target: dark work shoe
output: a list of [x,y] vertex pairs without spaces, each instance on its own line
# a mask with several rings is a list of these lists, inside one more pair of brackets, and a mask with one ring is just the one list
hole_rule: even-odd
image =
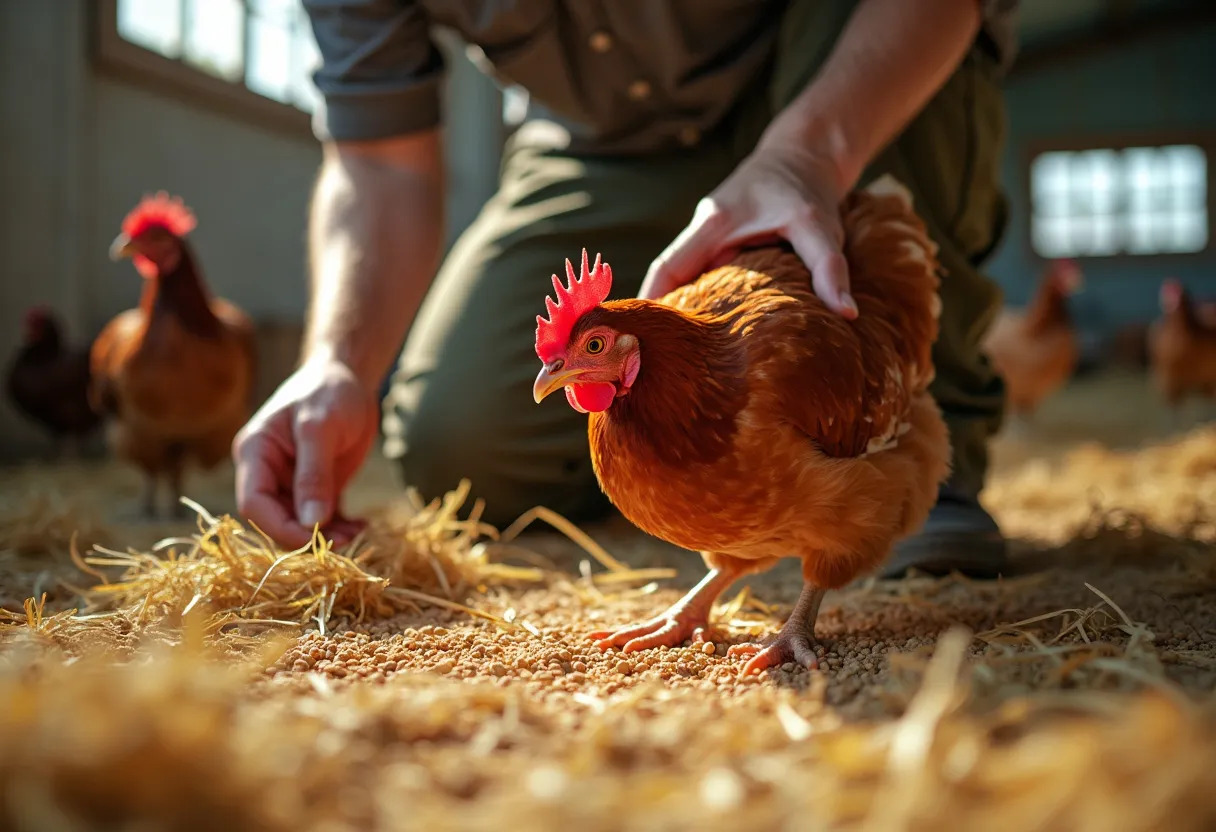
[[990,579],[1009,573],[1007,545],[995,521],[983,508],[976,499],[954,495],[944,490],[921,531],[896,545],[890,559],[879,572],[881,578],[902,578],[910,568],[932,575],[945,575],[955,571],[974,579]]

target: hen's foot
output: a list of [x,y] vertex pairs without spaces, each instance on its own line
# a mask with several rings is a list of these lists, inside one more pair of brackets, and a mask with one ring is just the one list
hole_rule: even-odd
[[155,522],[159,519],[158,506],[158,483],[155,477],[146,474],[141,499],[141,505],[142,521],[147,522]]
[[727,655],[751,657],[741,671],[741,675],[757,674],[768,668],[777,667],[791,661],[810,669],[818,668],[818,659],[815,652],[814,626],[824,590],[805,583],[794,609],[776,638],[766,646],[745,644],[731,647]]
[[735,575],[717,570],[712,570],[685,596],[661,615],[643,623],[616,630],[600,631],[590,635],[603,651],[619,646],[625,653],[662,646],[677,647],[690,638],[694,643],[708,640],[708,616],[713,603],[725,588],[734,581]]
[[782,631],[767,647],[754,644],[741,644],[732,646],[727,652],[727,656],[750,657],[740,672],[742,676],[758,674],[767,669],[777,667],[791,661],[808,669],[817,669],[818,659],[815,649],[817,642],[808,634]]
[[1008,438],[1019,440],[1027,440],[1031,438],[1033,433],[1033,417],[1024,411],[1015,411],[1009,415],[1006,427],[1006,434]]
[[613,631],[598,631],[589,636],[597,642],[597,646],[603,650],[620,647],[624,653],[663,646],[679,647],[687,640],[699,643],[709,640],[707,615],[702,611],[685,608],[675,605],[663,614],[648,621]]

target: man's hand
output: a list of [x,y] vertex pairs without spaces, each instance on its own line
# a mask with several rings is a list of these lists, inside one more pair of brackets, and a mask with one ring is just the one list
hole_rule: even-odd
[[868,165],[940,89],[963,58],[978,32],[981,18],[978,0],[860,0],[824,66],[810,83],[768,126],[753,153],[712,193],[699,204],[691,223],[652,265],[638,296],[655,299],[730,259],[741,245],[780,237],[788,241],[810,269],[816,294],[831,308],[848,318],[856,318],[857,308],[850,294],[838,207]]
[[309,235],[313,293],[301,365],[239,433],[234,443],[239,511],[282,545],[294,547],[306,544],[317,524],[337,543],[347,542],[360,528],[340,513],[341,493],[363,462],[376,435],[379,417],[377,391],[433,278],[443,237],[443,167],[438,130],[379,140],[325,144],[323,162],[311,208]]
[[363,462],[376,436],[379,412],[374,392],[366,389],[347,366],[333,358],[319,357],[308,360],[285,382],[237,435],[233,449],[235,464],[238,511],[282,545],[294,548],[308,543],[317,525],[337,544],[348,542],[361,529],[361,523],[342,517],[339,508],[341,493]]
[[781,238],[788,241],[811,271],[814,290],[829,307],[850,319],[857,316],[857,307],[849,292],[848,267],[842,252],[843,234],[838,209],[844,195],[835,166],[826,158],[802,149],[760,146],[720,186],[699,203],[691,223],[652,264],[638,297],[655,299],[734,257],[743,245]]

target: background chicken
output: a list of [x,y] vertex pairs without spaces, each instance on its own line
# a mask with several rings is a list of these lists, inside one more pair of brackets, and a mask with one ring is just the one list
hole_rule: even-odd
[[1173,408],[1175,421],[1179,420],[1180,408],[1188,395],[1199,394],[1209,398],[1216,397],[1216,321],[1197,304],[1177,280],[1170,279],[1163,282],[1160,292],[1161,317],[1151,327],[1148,337],[1149,350],[1154,381],[1169,405]]
[[1068,298],[1082,287],[1082,277],[1079,267],[1071,260],[1058,260],[1049,264],[1030,306],[1024,310],[1003,310],[985,338],[984,349],[1005,381],[1009,410],[1022,421],[1031,417],[1043,400],[1063,386],[1075,371],[1079,355],[1077,339],[1068,306]]
[[557,301],[547,300],[548,319],[538,318],[536,350],[544,365],[533,389],[537,401],[563,386],[571,406],[590,413],[589,435],[594,466],[601,487],[626,517],[646,532],[702,554],[710,570],[701,582],[665,614],[637,626],[595,635],[602,647],[620,646],[629,651],[701,638],[713,600],[739,576],[771,567],[779,557],[801,557],[804,586],[796,607],[777,639],[765,649],[741,645],[734,653],[752,654],[745,673],[793,660],[814,666],[814,621],[825,590],[840,587],[883,562],[895,541],[922,525],[949,470],[949,443],[940,412],[926,390],[934,374],[930,356],[939,310],[936,251],[903,186],[886,177],[846,201],[843,212],[851,287],[861,315],[852,323],[829,310],[812,291],[809,271],[788,247],[756,247],[656,302],[632,299],[607,302],[612,270],[598,260],[576,280],[568,262],[569,289],[553,278]]
[[113,452],[138,466],[148,478],[144,504],[146,514],[155,515],[158,480],[166,478],[174,496],[173,509],[177,511],[184,465],[190,460],[207,469],[229,456],[232,439],[248,415],[255,370],[255,334],[249,318],[230,302],[209,296],[191,248],[183,237],[196,225],[192,213],[180,202],[162,193],[143,201],[127,216],[110,252],[113,258],[130,257],[145,280],[139,306],[114,317],[93,345],[91,398],[98,409],[112,418],[108,432]]
[[78,444],[100,426],[100,418],[88,402],[89,368],[89,348],[73,347],[66,343],[61,324],[49,309],[37,307],[28,311],[25,316],[23,341],[10,365],[7,378],[7,390],[10,398],[20,411],[49,431],[61,456],[78,450]]

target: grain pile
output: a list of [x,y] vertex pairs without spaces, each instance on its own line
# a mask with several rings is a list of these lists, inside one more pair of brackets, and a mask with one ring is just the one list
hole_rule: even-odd
[[100,551],[79,543],[74,567],[70,533],[47,534],[44,554],[11,554],[31,524],[0,525],[0,563],[29,589],[41,561],[75,569],[66,587],[52,570],[40,578],[49,600],[8,607],[0,632],[0,784],[0,829],[27,830],[115,828],[300,830],[379,829],[770,829],[1201,830],[1216,825],[1216,619],[1216,564],[1208,530],[1216,519],[1216,431],[1201,429],[1176,443],[1127,453],[1082,448],[1045,474],[1031,466],[1002,477],[986,496],[1003,523],[1024,538],[1022,560],[1049,568],[991,584],[955,578],[866,583],[828,597],[821,616],[822,672],[786,668],[745,680],[725,647],[775,629],[797,593],[797,565],[785,566],[722,599],[714,645],[622,655],[594,650],[586,633],[655,612],[696,577],[697,559],[605,526],[575,546],[552,534],[502,541],[458,491],[435,505],[397,504],[350,552],[332,552],[320,538],[298,553],[279,552],[252,530],[201,509],[198,531],[127,552],[122,527],[99,528]]

